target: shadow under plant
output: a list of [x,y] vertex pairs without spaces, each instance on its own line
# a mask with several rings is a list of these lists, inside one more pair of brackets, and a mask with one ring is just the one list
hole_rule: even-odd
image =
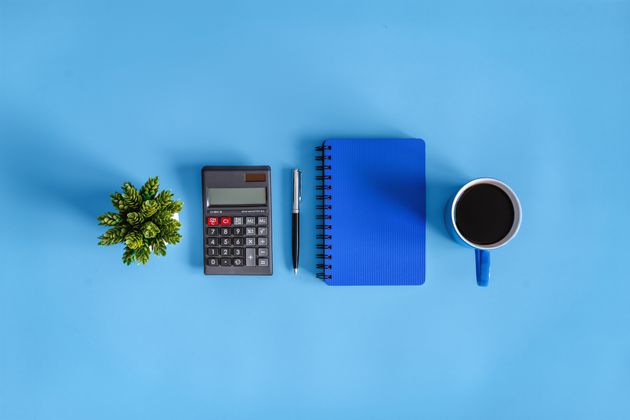
[[[23,121],[18,118],[12,118],[10,123],[3,119],[0,129],[4,141],[10,144],[10,151],[2,156],[2,171],[12,180],[11,185],[17,198],[30,202],[36,207],[45,207],[49,212],[60,208],[75,212],[84,223],[88,223],[96,228],[96,218],[103,210],[111,207],[109,195],[112,191],[112,184],[125,182],[126,177],[108,166],[104,160],[90,155],[84,150],[77,149],[76,145],[81,142],[71,142],[59,135],[52,129],[37,124],[31,119]],[[94,243],[95,237],[90,236],[89,240]]]

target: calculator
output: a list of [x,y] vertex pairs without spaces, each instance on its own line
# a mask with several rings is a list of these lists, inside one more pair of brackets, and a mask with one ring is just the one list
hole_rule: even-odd
[[269,275],[273,274],[272,237],[271,171],[270,166],[204,166],[202,172],[204,274],[209,275]]

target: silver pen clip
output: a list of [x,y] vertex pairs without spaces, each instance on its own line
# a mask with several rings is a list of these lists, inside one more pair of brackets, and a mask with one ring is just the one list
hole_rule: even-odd
[[298,169],[299,179],[299,194],[298,199],[300,203],[302,199],[302,171]]

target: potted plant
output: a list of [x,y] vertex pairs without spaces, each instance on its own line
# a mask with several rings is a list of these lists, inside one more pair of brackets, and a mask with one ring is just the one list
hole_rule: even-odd
[[122,193],[116,192],[110,195],[112,203],[117,212],[108,212],[98,216],[99,225],[112,227],[99,237],[99,245],[112,245],[120,243],[125,243],[122,261],[128,265],[135,261],[139,264],[146,264],[149,260],[151,253],[162,256],[166,256],[167,244],[177,244],[181,239],[179,232],[181,225],[178,219],[178,215],[183,206],[183,202],[173,200],[173,195],[171,191],[165,190],[158,192],[159,186],[158,177],[149,178],[139,191],[129,182],[122,184]]

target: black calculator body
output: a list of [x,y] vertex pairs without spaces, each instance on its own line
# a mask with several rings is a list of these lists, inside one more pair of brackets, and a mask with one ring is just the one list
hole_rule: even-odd
[[271,168],[267,166],[207,166],[202,169],[203,223],[204,235],[204,274],[209,275],[271,275],[273,271],[272,240]]

